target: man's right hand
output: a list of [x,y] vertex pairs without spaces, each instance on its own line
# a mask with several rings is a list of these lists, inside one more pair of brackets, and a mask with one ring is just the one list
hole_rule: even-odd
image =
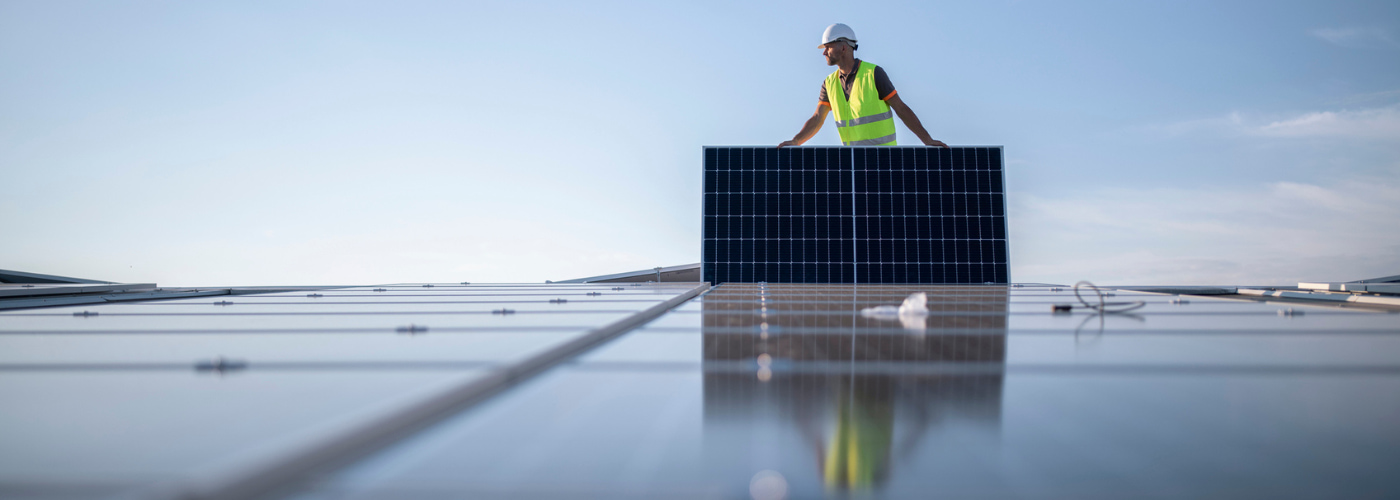
[[784,141],[777,146],[777,148],[788,147],[792,147],[799,146],[802,144],[795,141],[789,140],[788,141]]

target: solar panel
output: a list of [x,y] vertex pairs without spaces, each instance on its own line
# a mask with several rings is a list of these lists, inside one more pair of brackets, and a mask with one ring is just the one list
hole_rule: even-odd
[[[280,475],[328,456],[345,457],[367,436],[388,436],[396,426],[438,413],[417,410],[477,387],[518,381],[520,368],[585,344],[594,335],[638,322],[649,311],[656,315],[705,288],[692,283],[624,284],[431,284],[421,283],[228,295],[154,301],[136,301],[0,311],[0,444],[0,498],[23,496],[42,498],[175,497],[158,493],[167,490],[198,498],[246,498],[270,480],[258,470],[276,470]],[[335,453],[314,453],[333,442]]]
[[1002,147],[810,147],[778,149],[771,147],[705,147],[704,152],[704,233],[702,253],[702,280],[713,282],[844,283],[1006,283],[1009,279],[1002,155]]

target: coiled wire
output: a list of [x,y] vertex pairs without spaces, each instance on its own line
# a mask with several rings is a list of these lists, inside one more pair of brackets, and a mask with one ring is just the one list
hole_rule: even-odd
[[[1146,302],[1142,301],[1106,302],[1104,293],[1096,286],[1088,281],[1079,281],[1074,285],[1073,290],[1076,297],[1085,308],[1095,310],[1102,314],[1120,313],[1140,308],[1145,306]],[[1098,300],[1097,306],[1085,300],[1080,294],[1079,290],[1082,285],[1091,289],[1097,294]]]

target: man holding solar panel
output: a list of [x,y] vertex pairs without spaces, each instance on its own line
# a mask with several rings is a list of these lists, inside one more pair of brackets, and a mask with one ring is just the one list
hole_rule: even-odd
[[904,123],[926,146],[947,147],[945,143],[931,138],[913,111],[901,100],[884,70],[880,66],[854,58],[854,52],[858,46],[854,31],[845,24],[837,23],[826,28],[820,46],[829,66],[837,66],[838,70],[828,76],[823,85],[817,110],[792,140],[782,142],[778,147],[799,146],[812,138],[820,129],[828,112],[834,111],[836,125],[843,144],[850,146],[896,146],[894,115],[898,115]]

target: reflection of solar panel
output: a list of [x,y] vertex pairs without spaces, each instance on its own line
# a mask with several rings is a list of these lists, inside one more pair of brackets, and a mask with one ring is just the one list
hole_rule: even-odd
[[811,147],[778,149],[770,147],[707,147],[704,151],[704,240],[702,252],[702,279],[712,282],[871,283],[1006,283],[1009,279],[1002,155],[1001,147]]

